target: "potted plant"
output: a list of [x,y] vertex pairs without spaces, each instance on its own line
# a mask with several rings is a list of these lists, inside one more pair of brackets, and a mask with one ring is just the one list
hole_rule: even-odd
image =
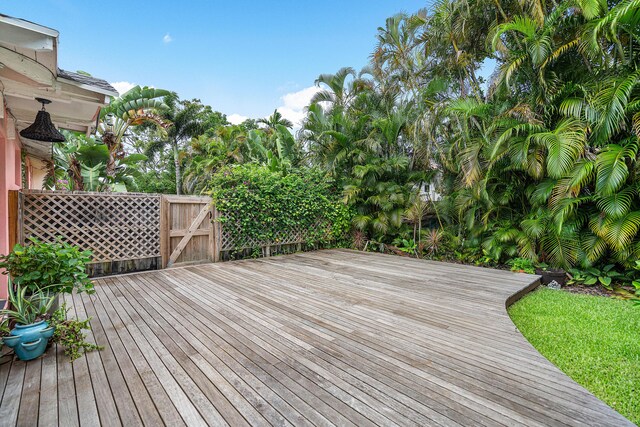
[[538,264],[535,273],[542,276],[542,284],[547,285],[553,281],[557,282],[559,285],[563,286],[566,284],[567,276],[566,271],[562,269],[550,268],[549,265],[543,262]]
[[[93,284],[89,278],[85,268],[87,262],[91,261],[91,251],[82,251],[77,247],[64,242],[60,237],[53,243],[44,243],[35,238],[30,238],[27,245],[16,244],[11,254],[0,256],[0,268],[6,269],[2,274],[9,274],[15,285],[25,290],[27,296],[33,294],[41,290],[53,296],[63,293],[71,293],[74,289],[78,292],[93,292]],[[52,307],[52,311],[58,309],[58,299],[56,298]]]
[[55,299],[43,290],[39,290],[27,296],[27,288],[19,286],[14,289],[13,284],[9,283],[9,300],[10,308],[1,310],[0,315],[5,316],[8,322],[15,324],[8,335],[2,338],[4,345],[12,348],[19,359],[24,361],[35,359],[43,354],[51,337],[54,333],[54,328],[46,320],[53,304]]

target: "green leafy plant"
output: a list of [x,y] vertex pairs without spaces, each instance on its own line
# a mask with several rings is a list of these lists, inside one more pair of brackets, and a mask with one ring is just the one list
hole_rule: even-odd
[[535,267],[540,270],[545,271],[549,270],[550,267],[549,264],[548,264],[544,262],[540,262],[540,263],[535,264]]
[[52,314],[50,321],[50,325],[55,327],[55,331],[51,341],[64,347],[64,354],[69,357],[71,363],[86,353],[91,351],[102,350],[103,347],[86,341],[86,333],[82,331],[91,330],[90,322],[91,318],[82,320],[67,317],[68,310],[66,303]]
[[0,338],[9,335],[10,332],[9,321],[8,317],[4,317],[0,322]]
[[[639,307],[640,307],[640,280],[632,280],[631,283],[634,289],[633,293],[634,297],[632,298],[633,304]],[[640,272],[640,260],[636,260],[635,262],[634,269],[636,272]]]
[[609,264],[602,267],[603,268],[590,267],[583,270],[577,269],[570,269],[569,271],[573,277],[567,282],[569,285],[578,284],[589,286],[600,284],[607,289],[613,289],[613,284],[615,280],[622,280],[623,276],[622,274],[614,270],[615,264]]
[[82,251],[77,247],[64,242],[60,237],[53,243],[44,243],[35,238],[31,238],[26,246],[17,244],[11,253],[0,257],[0,267],[6,270],[4,274],[9,274],[16,285],[20,285],[27,293],[34,293],[41,289],[45,289],[51,293],[69,293],[75,290],[79,292],[93,292],[93,284],[90,280],[85,270],[85,264],[91,260],[91,251]]
[[637,306],[640,307],[640,282],[636,281],[633,281],[632,284],[634,288],[634,298],[632,298],[632,302]]
[[345,245],[349,238],[352,213],[349,207],[342,203],[336,190],[322,172],[315,170],[291,170],[286,175],[255,164],[247,164],[224,168],[214,174],[209,186],[216,208],[220,215],[219,220],[230,234],[237,248],[249,248],[253,249],[260,248],[262,244],[277,245],[291,232],[302,231],[308,247],[325,247],[329,245]]
[[[498,264],[498,260],[490,256],[485,253],[481,256],[475,260],[474,264],[478,266],[492,267],[496,267]],[[468,259],[473,259],[472,257],[468,256],[467,255]]]
[[8,287],[8,300],[10,308],[5,308],[0,311],[0,316],[4,316],[10,322],[14,322],[24,325],[28,325],[41,320],[45,320],[49,311],[54,304],[56,296],[51,296],[44,290],[39,290],[31,294],[27,294],[28,288],[18,285],[13,285],[10,280]]
[[4,340],[2,340],[3,337],[11,335],[10,334],[9,318],[7,316],[3,316],[0,320],[0,351],[4,346]]
[[417,255],[418,244],[412,239],[398,238],[393,241],[393,245],[397,247],[400,251],[418,256]]
[[522,272],[526,273],[531,274],[535,273],[534,263],[529,259],[517,257],[519,258],[514,258],[507,262],[510,267],[511,271],[518,272]]

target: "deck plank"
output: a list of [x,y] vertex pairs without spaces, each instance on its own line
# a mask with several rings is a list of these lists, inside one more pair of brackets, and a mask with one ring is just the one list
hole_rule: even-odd
[[[334,354],[347,354],[346,360],[354,360],[359,364],[366,364],[370,358],[376,358],[377,356],[375,349],[367,348],[373,352],[364,357],[352,352],[348,354],[348,349],[339,347],[337,344],[330,344],[324,349],[321,341],[315,341],[314,335],[310,337],[306,337],[313,340],[311,342],[318,351],[323,350],[319,354],[325,353],[329,355]],[[378,375],[386,373],[393,376],[396,368],[386,369],[382,365],[378,365],[373,375]],[[421,386],[429,388],[434,392],[438,392],[447,394],[448,391],[439,390],[431,384],[425,384]],[[475,419],[480,419],[481,417],[480,413],[472,412],[469,414]],[[329,369],[333,368],[335,358],[333,358],[332,363],[329,364]],[[455,399],[451,399],[449,403],[455,407]],[[415,383],[415,378],[410,378],[409,383]],[[242,313],[246,314],[249,310],[245,308]],[[295,335],[296,331],[292,329],[290,333]],[[220,279],[218,275],[217,280],[220,284]],[[481,412],[484,408],[483,406],[480,410]],[[284,325],[280,326],[285,329]],[[512,420],[508,420],[509,422],[513,422]]]
[[[216,364],[221,374],[227,377],[229,382],[237,384],[239,389],[244,391],[243,395],[256,410],[272,423],[280,423],[277,416],[264,406],[269,396],[274,400],[275,406],[279,408],[278,412],[286,414],[289,422],[295,425],[301,425],[310,423],[301,413],[308,409],[296,395],[288,393],[275,378],[262,369],[258,358],[249,360],[242,352],[242,348],[230,345],[230,335],[225,334],[225,326],[220,323],[220,327],[214,327],[206,318],[191,315],[195,308],[191,306],[184,306],[183,318],[186,326],[191,326],[193,333],[179,325],[179,336],[191,337],[191,341],[198,350],[209,359],[218,360]],[[288,401],[301,409],[289,410],[281,404]],[[164,287],[169,284],[163,281],[155,283]],[[315,418],[313,414],[307,413],[308,417]],[[269,387],[265,388],[268,383]]]
[[[261,415],[272,423],[279,424],[307,425],[309,423],[294,406],[299,399],[294,395],[287,395],[291,402],[276,393],[280,389],[273,379],[267,375],[256,366],[249,363],[242,359],[242,355],[233,349],[224,341],[214,344],[213,334],[205,334],[203,325],[198,323],[193,324],[187,316],[172,318],[171,314],[161,309],[166,303],[155,304],[155,309],[161,317],[173,322],[173,325],[165,323],[163,330],[170,331],[177,344],[194,350],[198,356],[203,356],[203,360],[198,361],[203,370],[210,372],[215,369],[215,376],[221,376],[218,383],[224,386],[223,392],[227,394],[230,400],[239,406],[246,418],[252,424],[262,424]],[[271,402],[274,408],[264,410],[266,402]],[[235,384],[237,390],[229,389],[228,384]],[[238,422],[229,422],[234,426]],[[157,296],[161,292],[154,292]],[[247,403],[255,408],[250,408]],[[246,401],[241,400],[243,396]],[[184,308],[189,311],[189,307]]]
[[106,330],[110,324],[103,325],[97,310],[93,303],[96,298],[94,294],[93,296],[81,295],[83,301],[86,315],[91,318],[92,333],[95,338],[96,344],[105,348],[99,354],[103,364],[109,385],[110,390],[106,390],[106,385],[102,383],[103,390],[95,394],[111,392],[118,412],[119,421],[124,425],[129,426],[139,426],[143,425],[132,395],[125,380],[125,373],[121,370],[119,361],[113,347],[118,345],[115,339],[107,335]]
[[17,420],[17,425],[34,426],[38,425],[38,410],[40,398],[40,388],[42,368],[42,359],[40,358],[26,364],[25,377],[22,392],[24,397],[21,401],[20,407]]
[[[93,390],[99,416],[99,421],[103,424],[107,424],[116,427],[122,424],[118,412],[113,392],[109,384],[100,352],[90,352],[85,355],[86,361],[93,386]],[[79,319],[84,319],[88,318],[83,300],[81,296],[77,294],[73,296],[73,305],[76,315]],[[93,331],[88,331],[86,340],[92,344],[96,345],[96,339]]]
[[[402,346],[409,351],[404,353],[400,353],[398,356],[406,359],[406,353],[415,353],[422,354],[426,352],[430,353],[429,357],[438,363],[455,370],[465,370],[469,373],[468,367],[473,366],[475,360],[459,357],[457,351],[442,351],[439,346],[435,348],[431,345],[419,346],[421,339],[414,334],[415,330],[401,331],[396,324],[392,326],[378,325],[373,328],[369,328],[370,331],[357,338],[353,336],[352,331],[350,337],[357,341],[364,340],[376,340],[381,330],[390,333],[385,336],[385,340],[378,340],[380,345],[384,346],[388,346],[389,350],[394,349],[393,345]],[[482,382],[487,365],[484,365],[482,370],[476,370],[481,374],[476,376],[475,380]],[[323,309],[321,302],[315,301],[311,308]],[[360,325],[363,331],[368,328],[370,322],[364,322]],[[350,325],[358,324],[358,319],[352,317]],[[404,341],[397,337],[391,335],[392,332],[401,334]],[[554,381],[554,377],[546,377],[545,382]],[[434,337],[429,337],[427,344],[432,344]],[[496,369],[495,374],[502,374],[503,370],[497,371]],[[560,390],[558,397],[563,397],[560,393],[564,390]],[[533,378],[527,378],[524,382],[531,380]],[[445,334],[445,341],[449,338]],[[411,342],[406,338],[412,338]],[[528,396],[532,390],[528,390]],[[249,275],[246,272],[242,274]],[[538,385],[535,382],[533,386]],[[316,310],[316,314],[320,313]],[[308,317],[312,321],[312,317]],[[504,360],[500,363],[504,364]]]
[[[212,425],[224,425],[224,421],[216,409],[203,395],[171,353],[166,350],[162,341],[150,331],[142,320],[141,313],[130,309],[125,297],[117,298],[111,291],[115,286],[107,286],[103,295],[105,297],[104,304],[111,304],[114,310],[130,332],[132,338],[151,367],[178,411],[187,425],[204,425],[208,423]],[[121,283],[116,279],[107,279],[109,283]]]
[[[100,420],[94,389],[101,387],[93,387],[88,364],[88,358],[82,357],[72,362],[73,378],[75,385],[75,390],[79,420],[80,426],[99,426]],[[74,304],[74,299],[72,295],[65,295],[64,301],[69,309],[67,313],[69,317],[78,317],[79,305]],[[84,314],[81,318],[85,318]]]
[[[407,406],[399,405],[395,402],[390,401],[384,393],[376,390],[368,386],[362,381],[354,376],[346,369],[335,369],[335,363],[341,361],[337,358],[332,358],[331,363],[326,363],[320,358],[315,356],[307,351],[307,345],[301,350],[300,359],[307,358],[310,360],[306,365],[311,373],[321,371],[332,379],[337,375],[344,380],[347,388],[353,390],[353,387],[347,382],[357,383],[360,388],[366,388],[368,393],[377,400],[371,402],[372,406],[391,405],[401,409],[400,412],[404,414],[412,412],[412,407],[420,403],[416,401],[411,401]],[[266,327],[261,331],[255,328],[250,329],[250,337],[262,337],[266,340],[275,340],[290,348],[291,352],[296,352],[295,343],[288,344],[282,339],[275,339],[272,334],[273,328]],[[233,305],[237,307],[243,317],[249,312],[249,308],[239,303],[239,301],[234,301]],[[449,424],[454,421],[445,417],[438,416],[438,414],[432,413],[433,418],[429,422],[433,424],[436,419]],[[393,396],[402,400],[402,396],[398,396],[397,390],[385,390],[388,394]],[[292,358],[291,363],[292,366],[301,365],[297,358]],[[218,300],[222,302],[230,298],[227,294]],[[216,278],[217,283],[221,283],[219,274]],[[239,318],[234,323],[244,323]],[[300,336],[301,340],[295,337],[297,341],[302,341],[305,337]],[[316,350],[312,346],[309,350],[313,351]],[[285,324],[280,324],[280,327],[284,328]],[[377,377],[381,372],[376,372]],[[380,399],[385,400],[384,404]],[[420,420],[424,423],[426,420]]]
[[[122,322],[117,312],[106,300],[105,294],[97,293],[92,303],[97,310],[97,314],[108,336],[108,345],[113,349],[118,365],[122,371],[125,380],[142,422],[146,425],[161,425],[168,416],[173,422],[180,422],[178,417],[175,417],[175,403],[170,399],[162,385],[162,380],[173,381],[162,372],[156,373],[153,367],[148,362],[144,354],[140,349],[126,324]],[[108,287],[108,282],[103,284]],[[162,374],[162,379],[157,376]]]
[[538,277],[503,271],[346,250],[325,250],[264,259],[202,265],[96,279],[96,295],[75,295],[66,301],[79,318],[92,317],[89,341],[105,346],[104,351],[91,353],[72,365],[55,345],[40,360],[24,363],[5,355],[0,364],[0,425],[189,425],[322,426],[413,425],[555,426],[568,425],[623,426],[632,424],[556,369],[517,332],[505,309],[506,301],[536,281]]
[[57,359],[57,349],[55,344],[47,351],[47,356],[42,359],[42,370],[40,386],[40,398],[38,411],[38,425],[45,427],[58,425],[58,410]]
[[[0,403],[0,422],[9,426],[17,424],[17,419],[22,398],[30,399],[22,394],[24,379],[26,368],[26,362],[14,360],[11,364],[2,400]],[[6,364],[1,366],[5,368]]]

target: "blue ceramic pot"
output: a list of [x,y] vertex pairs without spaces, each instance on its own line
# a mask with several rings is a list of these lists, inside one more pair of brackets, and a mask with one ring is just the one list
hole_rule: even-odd
[[16,325],[9,335],[3,338],[4,344],[13,349],[18,358],[23,361],[35,359],[43,354],[47,346],[49,340],[54,332],[54,327],[50,327],[46,321],[42,321],[27,325]]

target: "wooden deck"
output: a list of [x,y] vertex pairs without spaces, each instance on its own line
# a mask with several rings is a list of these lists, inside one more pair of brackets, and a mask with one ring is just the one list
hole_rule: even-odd
[[71,363],[53,348],[44,358],[24,364],[5,356],[0,367],[0,424],[29,426],[118,425],[216,425],[330,425],[353,426],[386,425],[473,425],[536,426],[571,425],[620,426],[632,424],[575,383],[535,351],[516,330],[505,310],[505,301],[537,280],[537,276],[344,250],[329,250],[273,258],[204,265],[98,279],[94,296],[73,296],[71,303],[77,316],[92,316],[93,340],[106,348]]

